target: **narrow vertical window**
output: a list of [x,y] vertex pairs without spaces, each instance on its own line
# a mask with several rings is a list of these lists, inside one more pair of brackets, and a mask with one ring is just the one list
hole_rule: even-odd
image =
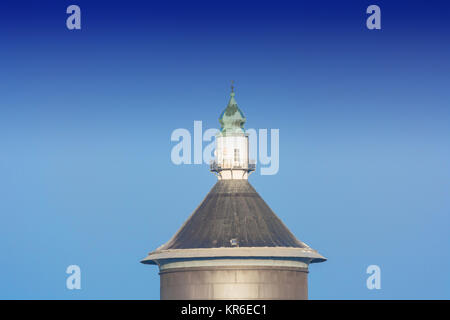
[[239,157],[239,149],[234,149],[234,160],[235,162],[239,162],[240,158]]

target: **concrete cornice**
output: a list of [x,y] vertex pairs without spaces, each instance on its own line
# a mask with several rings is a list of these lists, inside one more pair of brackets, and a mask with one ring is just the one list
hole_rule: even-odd
[[179,249],[157,250],[151,253],[144,259],[141,262],[145,264],[159,264],[158,261],[170,259],[191,259],[206,258],[236,257],[248,258],[246,257],[275,258],[310,259],[310,263],[314,263],[326,261],[327,259],[314,250],[309,248],[283,247],[238,247],[230,248],[225,247],[221,248],[206,248],[184,249]]

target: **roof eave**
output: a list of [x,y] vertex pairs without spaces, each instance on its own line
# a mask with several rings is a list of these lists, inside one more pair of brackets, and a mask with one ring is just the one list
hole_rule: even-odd
[[158,262],[162,260],[179,259],[190,259],[213,258],[224,258],[229,257],[233,258],[246,257],[275,258],[310,259],[310,263],[317,263],[326,261],[327,259],[321,255],[316,250],[309,248],[283,247],[244,247],[228,248],[225,247],[221,248],[205,248],[183,249],[177,249],[157,250],[151,253],[141,261],[141,263],[158,265]]

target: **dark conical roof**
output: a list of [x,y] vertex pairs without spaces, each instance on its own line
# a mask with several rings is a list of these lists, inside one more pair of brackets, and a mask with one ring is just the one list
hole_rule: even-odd
[[233,247],[230,239],[236,239],[239,247],[285,247],[310,248],[293,235],[254,189],[247,180],[219,180],[214,186],[199,206],[169,242],[162,246],[157,250],[178,249]]

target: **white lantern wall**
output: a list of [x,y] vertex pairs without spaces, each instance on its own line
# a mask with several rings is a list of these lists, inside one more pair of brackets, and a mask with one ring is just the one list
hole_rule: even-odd
[[248,179],[249,155],[248,134],[242,133],[243,134],[238,133],[230,135],[223,135],[220,133],[216,138],[216,163],[219,169],[218,175],[219,179]]

